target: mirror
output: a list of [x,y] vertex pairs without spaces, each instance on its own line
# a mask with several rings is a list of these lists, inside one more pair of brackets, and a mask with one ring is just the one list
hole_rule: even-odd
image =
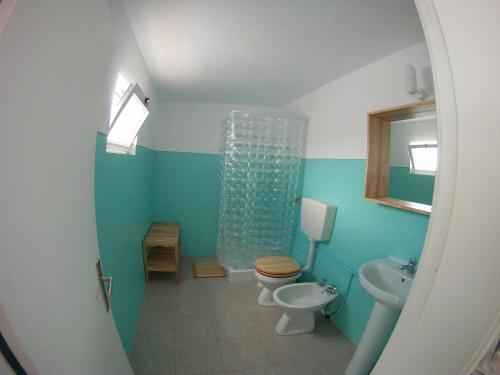
[[389,168],[388,197],[430,205],[432,204],[435,174],[437,169],[437,122],[435,116],[429,116],[416,119],[393,121],[390,126],[390,149]]
[[429,215],[431,211],[432,196],[434,187],[434,177],[437,167],[437,158],[438,152],[436,110],[434,99],[368,113],[368,147],[366,167],[365,194],[365,199],[378,203],[423,214]]

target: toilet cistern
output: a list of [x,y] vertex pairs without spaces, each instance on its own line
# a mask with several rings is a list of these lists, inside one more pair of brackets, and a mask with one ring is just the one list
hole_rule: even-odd
[[307,272],[311,271],[314,262],[316,250],[316,242],[321,241],[326,241],[330,239],[336,214],[336,207],[326,203],[308,198],[302,198],[301,211],[301,231],[309,237],[309,248],[307,261],[306,265],[302,268],[302,272]]

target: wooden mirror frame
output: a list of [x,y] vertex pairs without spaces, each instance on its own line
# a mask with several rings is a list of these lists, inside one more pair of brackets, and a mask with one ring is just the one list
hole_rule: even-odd
[[368,137],[366,169],[365,186],[365,199],[381,204],[390,206],[426,215],[430,215],[433,206],[425,204],[393,198],[387,196],[389,183],[390,153],[390,130],[391,122],[401,120],[425,117],[436,113],[435,99],[433,99],[423,101],[377,111],[368,113]]

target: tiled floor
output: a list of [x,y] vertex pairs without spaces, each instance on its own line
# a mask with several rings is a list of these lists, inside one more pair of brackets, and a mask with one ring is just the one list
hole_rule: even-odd
[[274,328],[281,315],[279,308],[260,307],[257,303],[258,289],[255,283],[229,284],[226,278],[196,279],[192,276],[192,258],[182,258],[182,281],[180,285],[175,285],[173,274],[154,274],[147,286],[133,342],[133,346],[130,360],[136,375],[192,375],[196,374],[217,375],[221,374],[234,375],[310,375],[343,375],[348,362],[354,350],[354,346],[333,324],[318,315],[314,332],[295,336],[280,336],[275,333]]

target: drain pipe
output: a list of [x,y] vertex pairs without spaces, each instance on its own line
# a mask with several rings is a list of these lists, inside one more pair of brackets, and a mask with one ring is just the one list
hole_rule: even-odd
[[308,256],[306,266],[302,268],[302,272],[311,272],[314,261],[316,252],[316,240],[309,238],[309,245]]
[[[324,307],[321,311],[322,315],[327,319],[329,319],[332,315],[343,311],[346,301],[348,295],[350,290],[354,275],[355,274],[351,273],[347,289],[345,295],[343,295],[343,297],[340,307],[333,311],[328,311],[327,306]],[[341,294],[342,296],[342,293],[338,292],[340,297]]]

